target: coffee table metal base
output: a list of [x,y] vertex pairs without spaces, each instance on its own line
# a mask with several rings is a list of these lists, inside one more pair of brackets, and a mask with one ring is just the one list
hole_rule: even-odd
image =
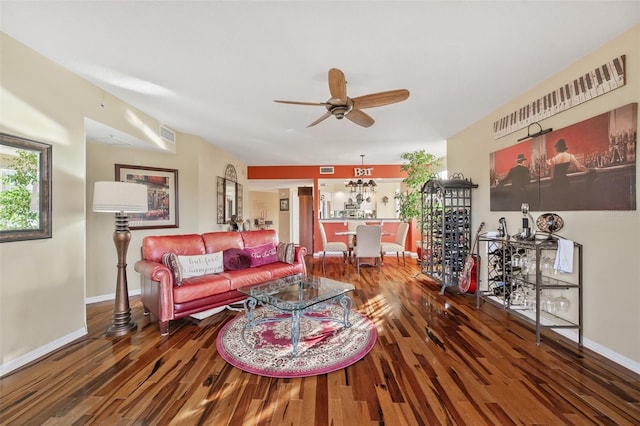
[[[244,302],[244,308],[247,321],[246,328],[251,328],[257,325],[269,322],[277,322],[291,320],[291,331],[292,357],[296,357],[300,334],[300,320],[303,317],[317,321],[334,321],[342,325],[347,328],[351,326],[349,319],[352,303],[351,299],[348,295],[344,294],[322,302],[312,305],[302,309],[284,310],[272,305],[262,303],[257,299],[253,297],[248,297]],[[330,304],[339,304],[342,308],[343,312],[342,319],[328,316],[314,316],[306,314],[321,311]],[[255,309],[257,305],[261,305],[270,311],[280,314],[285,314],[289,316],[270,316],[258,319],[255,318]]]

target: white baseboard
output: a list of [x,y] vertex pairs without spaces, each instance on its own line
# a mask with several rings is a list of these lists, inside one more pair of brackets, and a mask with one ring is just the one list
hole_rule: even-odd
[[[602,345],[583,337],[583,346],[624,367],[640,375],[640,362],[635,361],[624,356]],[[553,329],[551,330],[577,343],[578,341],[578,335],[577,331],[569,329]]]
[[4,376],[12,371],[40,358],[62,347],[87,334],[88,332],[85,327],[53,341],[24,355],[5,364],[0,365],[0,377]]
[[[90,297],[85,299],[85,303],[86,305],[96,303],[112,300],[115,300],[115,292],[110,294]],[[136,296],[141,294],[141,290],[139,289],[137,290],[131,290],[128,292],[129,296]]]
[[[636,373],[640,374],[640,362],[635,361],[624,356],[598,343],[586,338],[583,335],[583,346],[628,369]],[[579,337],[577,329],[547,328],[547,329],[565,337],[577,343],[579,342]],[[525,311],[519,311],[520,315],[527,317],[531,320],[535,321],[534,313]],[[492,302],[502,306],[501,301],[493,296],[489,296]]]
[[[0,365],[0,377],[37,359],[44,356],[57,349],[87,334],[86,328],[84,328],[53,341],[22,356],[5,364]],[[104,301],[115,300],[115,293],[91,297],[85,299],[85,304],[99,303]],[[129,291],[129,296],[141,295],[141,289]]]

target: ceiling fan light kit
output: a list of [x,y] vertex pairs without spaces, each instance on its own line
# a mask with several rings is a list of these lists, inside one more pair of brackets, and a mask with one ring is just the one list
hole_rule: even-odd
[[363,127],[369,127],[375,123],[374,119],[361,110],[363,109],[377,107],[404,101],[409,97],[409,91],[405,89],[394,90],[370,94],[350,99],[347,95],[346,80],[343,72],[336,68],[331,68],[328,73],[328,80],[331,97],[328,101],[319,103],[279,100],[274,102],[298,105],[318,106],[319,105],[325,106],[327,112],[306,127],[311,127],[316,125],[332,115],[339,120],[346,118],[355,123]]

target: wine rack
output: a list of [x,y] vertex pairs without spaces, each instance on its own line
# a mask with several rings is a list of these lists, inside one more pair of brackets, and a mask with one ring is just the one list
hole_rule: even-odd
[[504,305],[508,307],[508,303],[514,286],[522,272],[521,266],[514,266],[513,260],[526,254],[526,251],[511,244],[506,244],[500,240],[494,241],[489,241],[487,245],[487,254],[486,258],[487,264],[487,293],[492,295],[503,301]]
[[[556,237],[538,237],[531,240],[522,240],[511,238],[496,238],[483,235],[479,238],[478,257],[486,257],[486,280],[481,279],[476,292],[476,307],[480,309],[481,301],[490,301],[501,305],[517,317],[535,323],[536,345],[541,343],[541,330],[546,328],[553,329],[576,329],[578,345],[583,346],[583,329],[582,244],[573,242],[574,271],[570,274],[562,274],[554,270],[554,257],[557,256],[558,244]],[[565,298],[565,292],[569,299]]]
[[442,285],[440,294],[444,293],[446,287],[457,285],[459,276],[462,270],[471,245],[471,227],[472,189],[478,186],[459,174],[454,174],[450,180],[433,179],[428,181],[421,187],[421,222],[422,226],[421,249],[421,272],[426,274],[440,281]]

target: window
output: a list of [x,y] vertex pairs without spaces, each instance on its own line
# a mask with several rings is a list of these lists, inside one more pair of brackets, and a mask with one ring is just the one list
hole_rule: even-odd
[[51,145],[6,134],[0,132],[0,242],[6,242],[50,238],[52,234],[51,229]]

